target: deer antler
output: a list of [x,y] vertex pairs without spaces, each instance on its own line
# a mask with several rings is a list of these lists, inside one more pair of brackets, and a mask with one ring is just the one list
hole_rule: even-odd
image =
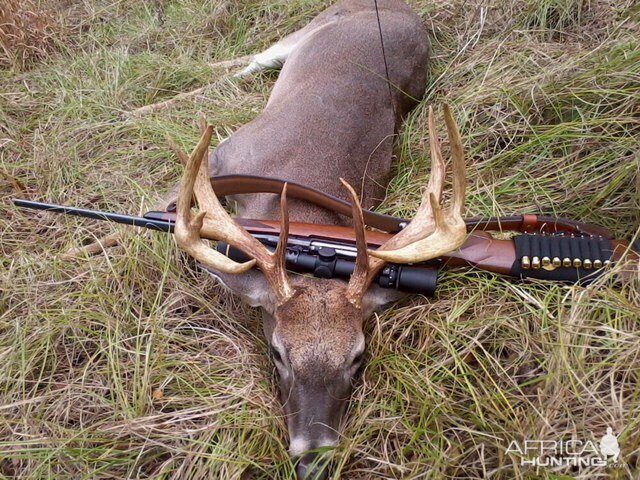
[[[288,281],[285,266],[285,253],[288,235],[289,222],[286,195],[287,185],[283,188],[281,196],[281,213],[280,238],[276,251],[272,254],[256,239],[234,221],[221,205],[210,183],[207,166],[203,160],[207,155],[208,148],[214,128],[204,122],[201,126],[202,135],[197,145],[187,160],[177,201],[177,213],[175,229],[175,237],[179,246],[202,264],[220,272],[234,274],[244,272],[257,264],[265,276],[272,290],[281,303],[291,297],[293,291]],[[211,248],[201,237],[203,227],[217,240],[223,241],[241,250],[253,259],[243,263],[238,263]],[[191,203],[194,193],[201,212],[192,217],[191,212]],[[182,160],[187,156],[177,148],[176,143],[170,140],[170,146]]]
[[375,251],[367,250],[362,212],[358,197],[353,189],[342,179],[343,184],[347,189],[351,198],[358,255],[355,268],[347,289],[347,296],[351,302],[360,308],[362,298],[368,287],[386,262],[406,264],[427,261],[459,248],[466,238],[466,226],[462,216],[463,212],[465,191],[465,169],[463,149],[459,132],[449,107],[444,104],[444,115],[450,143],[453,163],[453,196],[451,208],[444,213],[440,205],[444,180],[445,168],[435,127],[432,107],[429,108],[429,133],[432,167],[430,179],[422,198],[421,204],[413,220],[402,230]]

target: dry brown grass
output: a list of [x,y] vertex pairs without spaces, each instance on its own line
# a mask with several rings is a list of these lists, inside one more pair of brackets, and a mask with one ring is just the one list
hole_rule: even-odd
[[[289,479],[292,473],[274,377],[257,313],[226,294],[177,250],[170,237],[155,233],[139,237],[122,227],[123,246],[101,256],[69,262],[59,256],[71,246],[114,229],[108,224],[15,210],[9,203],[13,195],[135,214],[175,183],[182,171],[164,144],[168,131],[187,149],[197,142],[196,116],[202,110],[223,137],[253,118],[264,106],[276,76],[267,74],[241,82],[225,79],[161,112],[136,120],[120,120],[121,113],[210,83],[215,72],[209,64],[255,52],[304,24],[327,3],[304,0],[202,0],[122,2],[87,0],[69,6],[82,27],[74,45],[23,74],[0,73],[0,322],[0,476],[22,478]],[[474,272],[444,273],[436,299],[411,298],[367,322],[368,362],[350,407],[344,440],[335,453],[337,479],[640,479],[640,283],[617,284],[613,273],[590,287],[521,282]],[[455,110],[468,154],[468,215],[542,212],[606,225],[621,239],[637,236],[640,219],[640,81],[639,8],[636,1],[529,0],[521,1],[418,0],[411,2],[432,33],[434,60],[427,97],[409,119],[399,140],[397,168],[383,210],[409,216],[416,208],[429,165],[425,106],[448,101]],[[600,439],[608,425],[620,434],[623,468],[531,468],[505,451],[511,440]]]
[[55,15],[49,11],[41,8],[32,0],[4,0],[0,5],[0,68],[24,69],[31,64],[46,57],[55,47],[56,37],[60,35],[62,28]]

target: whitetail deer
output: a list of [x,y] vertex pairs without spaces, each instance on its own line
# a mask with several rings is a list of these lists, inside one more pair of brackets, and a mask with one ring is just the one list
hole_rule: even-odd
[[[375,309],[397,298],[398,293],[368,287],[386,262],[409,263],[429,260],[459,247],[467,234],[462,216],[465,185],[465,170],[460,137],[449,108],[443,109],[453,158],[453,201],[446,214],[440,207],[445,171],[432,113],[429,109],[429,126],[432,172],[418,211],[408,226],[376,251],[367,250],[360,200],[351,185],[359,186],[361,201],[371,208],[382,199],[392,160],[393,139],[406,113],[424,93],[429,51],[427,34],[418,16],[400,0],[379,0],[379,15],[391,89],[388,84],[373,0],[344,0],[318,15],[309,25],[260,54],[245,72],[285,63],[264,112],[217,147],[207,163],[203,161],[212,136],[212,127],[207,125],[197,146],[189,157],[179,193],[175,234],[178,244],[250,305],[262,307],[265,334],[279,373],[282,399],[290,436],[290,454],[301,458],[297,466],[298,477],[308,477],[314,456],[307,451],[338,443],[340,424],[365,347],[363,322]],[[279,200],[267,194],[236,197],[239,217],[271,219],[280,217],[282,234],[276,252],[272,253],[230,218],[219,202],[209,182],[209,176],[236,173],[283,177],[352,201],[358,251],[355,270],[349,282],[287,275],[284,260],[289,218],[298,221],[335,224],[343,222],[337,215],[301,201],[286,202],[286,185]],[[253,260],[238,264],[214,250],[199,237],[203,226],[216,232],[216,238],[238,248]],[[201,212],[191,215],[191,201],[194,194]]]

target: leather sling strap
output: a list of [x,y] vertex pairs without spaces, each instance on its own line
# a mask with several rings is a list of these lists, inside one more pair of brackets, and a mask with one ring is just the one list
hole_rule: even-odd
[[[324,208],[351,218],[352,207],[350,203],[332,195],[327,194],[311,187],[291,181],[273,178],[249,175],[227,175],[211,177],[212,187],[218,197],[240,194],[269,193],[280,194],[285,183],[287,183],[287,197],[307,201]],[[387,232],[394,233],[403,229],[407,222],[399,218],[363,209],[364,221],[366,225]],[[172,201],[167,208],[168,211],[175,211],[175,201]]]
[[[250,175],[224,175],[210,178],[214,190],[219,197],[240,194],[271,193],[280,194],[285,183],[288,184],[288,197],[306,201],[351,218],[351,204],[337,197],[327,194],[316,189],[296,182],[275,178]],[[609,230],[596,225],[586,224],[563,218],[526,214],[517,216],[497,217],[474,217],[466,219],[467,230],[501,230],[526,232],[571,233],[599,236],[611,238],[612,234]],[[363,209],[364,223],[369,227],[395,234],[410,222],[404,219]],[[175,212],[175,200],[167,206],[167,211]]]

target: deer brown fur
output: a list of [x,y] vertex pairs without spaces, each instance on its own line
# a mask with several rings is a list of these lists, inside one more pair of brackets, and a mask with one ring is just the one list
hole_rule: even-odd
[[[294,37],[295,47],[287,58],[264,111],[255,119],[239,129],[228,139],[219,145],[210,158],[210,171],[214,176],[234,173],[281,177],[312,186],[326,193],[347,199],[346,193],[337,180],[339,175],[356,188],[366,208],[377,206],[384,197],[392,164],[394,138],[406,114],[422,96],[425,90],[429,51],[428,37],[419,17],[401,0],[382,0],[378,2],[383,37],[393,101],[390,97],[373,0],[351,0],[339,2],[322,13],[305,28],[280,42],[286,44]],[[238,214],[250,218],[276,218],[278,214],[277,200],[271,195],[258,194],[237,196]],[[293,200],[290,204],[291,221],[313,221],[317,223],[343,223],[344,219],[313,205]]]

